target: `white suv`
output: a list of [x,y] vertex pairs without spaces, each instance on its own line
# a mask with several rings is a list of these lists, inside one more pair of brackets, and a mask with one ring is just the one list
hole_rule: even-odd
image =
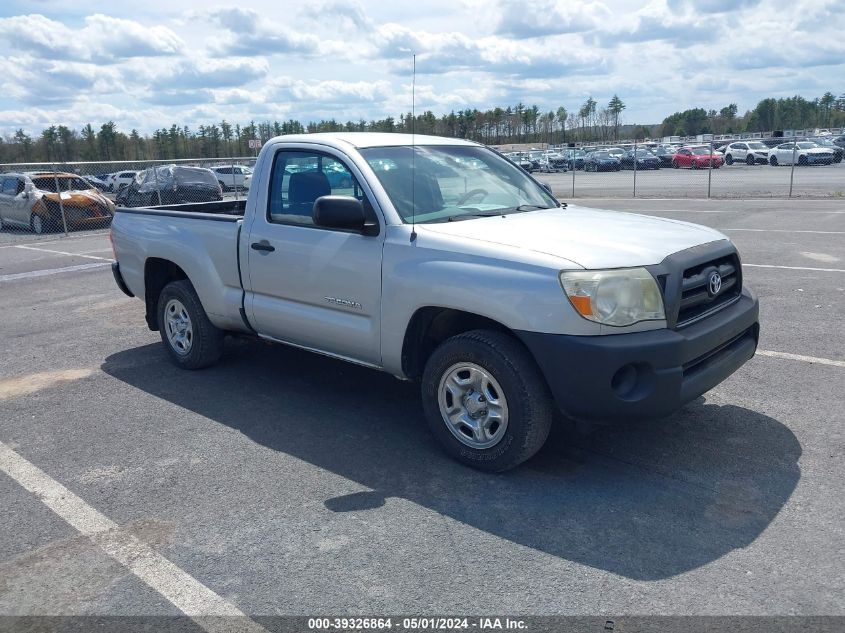
[[729,144],[723,148],[726,164],[730,165],[736,162],[744,162],[749,165],[760,164],[768,164],[769,148],[763,143],[759,141],[737,141]]
[[133,182],[139,172],[135,171],[121,171],[110,174],[106,182],[108,186],[108,191],[112,192],[119,191]]
[[227,166],[219,166],[210,168],[217,178],[220,185],[223,190],[248,190],[251,178],[246,177],[252,175],[252,169],[246,166],[240,165],[229,165]]

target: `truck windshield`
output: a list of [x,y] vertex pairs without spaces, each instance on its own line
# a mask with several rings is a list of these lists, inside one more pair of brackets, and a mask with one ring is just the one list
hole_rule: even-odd
[[558,207],[554,198],[519,168],[489,149],[476,146],[423,146],[407,146],[377,147],[359,150],[361,154],[374,171],[403,221],[420,223],[448,221]]

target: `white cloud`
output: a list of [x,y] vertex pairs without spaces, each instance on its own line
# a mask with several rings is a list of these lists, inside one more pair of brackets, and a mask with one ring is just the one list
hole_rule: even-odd
[[59,21],[37,14],[0,18],[0,36],[7,39],[18,52],[26,52],[40,58],[51,60],[91,61],[103,64],[135,57],[174,55],[181,53],[185,46],[183,40],[168,28],[160,25],[143,25],[136,21],[97,14],[85,17],[85,27],[74,29]]
[[[575,111],[590,94],[602,105],[616,92],[627,103],[626,122],[655,123],[674,111],[692,107],[718,108],[735,101],[745,111],[765,96],[800,93],[810,99],[827,91],[842,92],[837,78],[845,75],[845,17],[840,0],[601,0],[430,0],[425,6],[369,0],[327,0],[289,6],[266,0],[224,7],[192,0],[178,4],[149,0],[142,5],[105,7],[92,0],[76,0],[71,12],[55,0],[39,2],[41,13],[0,17],[0,135],[23,126],[38,135],[41,124],[62,123],[73,126],[114,119],[122,129],[150,130],[174,124],[194,126],[225,118],[230,121],[334,118],[341,121],[395,116],[410,110],[411,54],[417,54],[416,106],[442,114],[452,110],[535,103],[544,111],[562,106]],[[744,43],[741,51],[726,45],[731,34],[738,34]]]

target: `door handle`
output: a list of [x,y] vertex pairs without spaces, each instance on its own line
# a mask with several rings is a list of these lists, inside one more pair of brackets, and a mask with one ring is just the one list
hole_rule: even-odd
[[275,248],[271,245],[265,239],[264,241],[253,243],[251,244],[251,248],[256,251],[271,252],[275,251]]

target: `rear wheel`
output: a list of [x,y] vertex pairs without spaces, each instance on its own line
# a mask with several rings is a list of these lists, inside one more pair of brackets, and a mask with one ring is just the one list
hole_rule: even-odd
[[520,342],[508,334],[487,330],[476,330],[449,338],[433,352],[426,365],[422,381],[423,406],[428,425],[447,453],[463,463],[482,470],[497,472],[513,468],[535,454],[545,442],[552,424],[554,408],[552,396],[534,360]]
[[187,279],[169,283],[162,291],[158,303],[158,321],[161,338],[172,362],[180,368],[189,369],[200,369],[213,364],[221,357],[223,345],[223,333],[210,322],[192,285]]
[[691,169],[699,169],[700,165],[699,165],[698,161],[694,160],[692,161],[691,162]]
[[734,161],[732,156],[731,154],[727,154],[725,157],[725,161],[727,165],[732,165]]
[[672,162],[672,166],[674,169],[678,169],[679,167],[679,165],[677,161],[673,160]]

